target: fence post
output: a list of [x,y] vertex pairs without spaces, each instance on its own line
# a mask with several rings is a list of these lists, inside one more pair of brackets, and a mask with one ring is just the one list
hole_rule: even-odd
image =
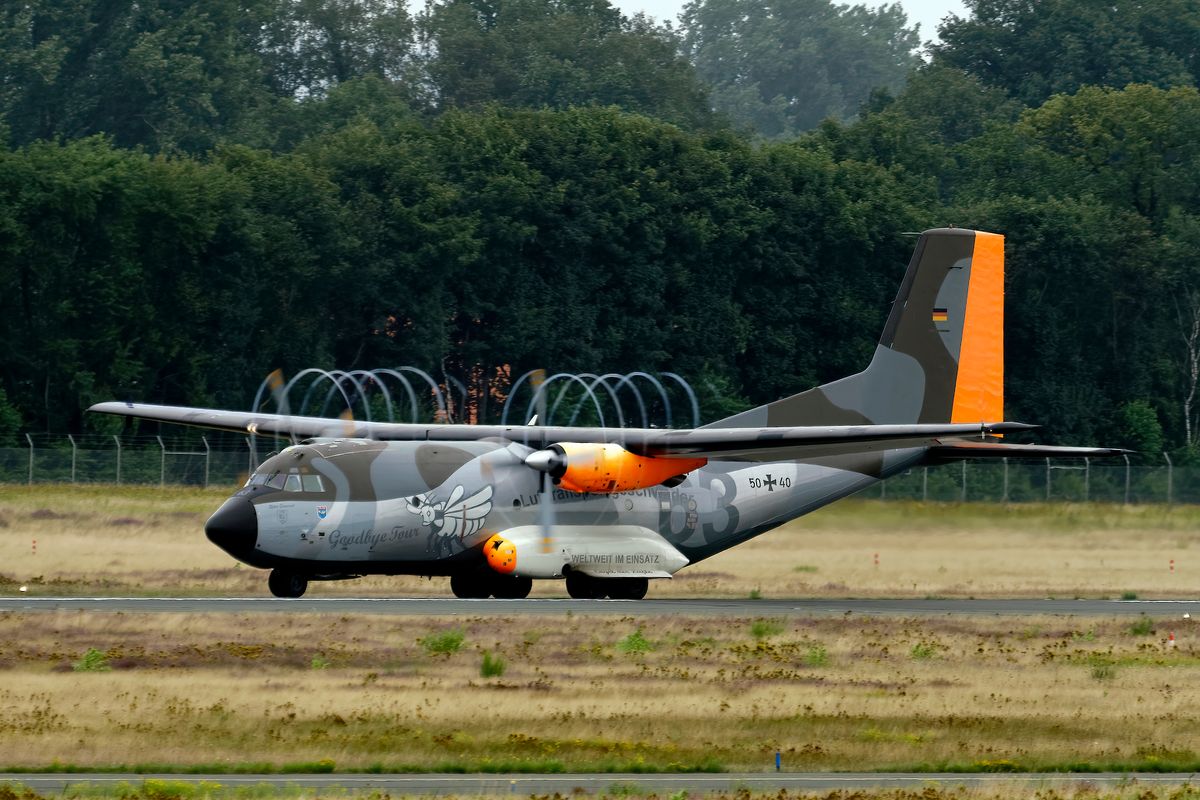
[[76,472],[77,458],[77,446],[72,434],[68,434],[67,437],[72,446],[72,460],[71,483],[75,485],[77,470]]
[[1002,458],[1003,466],[1003,495],[1002,499],[1004,503],[1007,503],[1009,499],[1009,461],[1007,457]]
[[248,448],[248,475],[254,473],[254,445],[252,440],[252,436],[248,436],[245,440]]
[[207,441],[206,436],[202,435],[201,438],[205,448],[205,459],[204,482],[204,488],[209,489],[210,464],[211,450]]
[[965,503],[967,500],[967,461],[963,460],[961,463],[961,485],[960,502]]
[[922,494],[922,502],[927,503],[928,487],[928,467],[923,467]]
[[1046,467],[1045,476],[1045,498],[1046,502],[1049,502],[1051,498],[1051,470],[1050,459],[1048,456],[1045,460]]
[[1084,503],[1089,502],[1090,498],[1090,458],[1086,457],[1084,459],[1085,484],[1084,489]]
[[33,484],[34,462],[34,444],[30,434],[26,432],[25,437],[29,445],[30,451],[29,455],[28,476],[28,484]]
[[117,485],[121,485],[122,457],[122,449],[120,439],[116,434],[112,436],[116,444],[117,449],[116,472],[116,481]]
[[1167,494],[1166,501],[1168,505],[1173,504],[1173,463],[1168,453],[1164,450],[1163,455],[1168,467],[1167,482]]
[[1125,489],[1124,504],[1127,505],[1130,503],[1130,483],[1131,471],[1129,458],[1127,454],[1124,457],[1126,469],[1125,470]]
[[165,446],[160,436],[155,436],[160,446],[160,487],[165,485],[165,454],[166,456]]

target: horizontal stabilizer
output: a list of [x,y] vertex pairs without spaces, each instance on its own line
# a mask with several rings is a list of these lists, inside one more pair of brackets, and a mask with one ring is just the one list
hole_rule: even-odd
[[967,460],[977,460],[1011,458],[1107,458],[1118,457],[1132,453],[1133,451],[1114,448],[1077,447],[1028,444],[1015,444],[984,442],[954,442],[938,444],[930,448],[925,458],[925,463],[936,464]]

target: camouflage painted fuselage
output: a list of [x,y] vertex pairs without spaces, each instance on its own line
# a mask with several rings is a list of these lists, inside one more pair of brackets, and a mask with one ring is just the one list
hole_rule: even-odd
[[215,542],[245,563],[316,576],[383,574],[445,575],[480,568],[485,563],[479,545],[497,533],[548,525],[553,547],[563,566],[603,572],[604,547],[594,547],[599,531],[640,530],[660,538],[683,558],[659,557],[663,549],[647,549],[645,574],[662,575],[721,551],[905,469],[923,456],[924,448],[825,458],[819,463],[781,462],[711,462],[671,489],[662,486],[616,494],[583,494],[551,488],[552,517],[541,506],[547,496],[539,491],[540,475],[523,464],[531,449],[521,444],[496,441],[460,442],[452,444],[344,439],[293,446],[266,460],[247,485],[226,504],[251,503],[258,528],[253,541],[248,530],[239,538],[213,536]]

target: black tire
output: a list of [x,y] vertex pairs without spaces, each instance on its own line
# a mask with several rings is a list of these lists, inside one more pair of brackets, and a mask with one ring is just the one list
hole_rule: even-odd
[[612,584],[607,593],[612,599],[635,600],[645,599],[648,589],[648,578],[621,578],[612,580]]
[[496,598],[503,599],[524,599],[528,597],[531,591],[533,583],[532,579],[527,577],[505,576],[498,576],[493,586],[493,593]]
[[483,574],[457,574],[450,577],[450,585],[452,592],[456,597],[464,599],[486,599],[492,594],[492,587]]
[[304,595],[307,589],[308,581],[300,575],[274,568],[270,573],[268,579],[268,587],[273,595],[280,598],[298,598]]
[[569,596],[574,599],[601,599],[607,595],[600,581],[584,573],[572,571],[566,574],[566,588]]

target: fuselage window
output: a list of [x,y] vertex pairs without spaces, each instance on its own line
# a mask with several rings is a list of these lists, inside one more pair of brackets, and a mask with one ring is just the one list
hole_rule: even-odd
[[306,492],[320,493],[324,491],[323,484],[320,476],[313,474],[305,474],[302,476],[303,486],[303,490]]
[[297,474],[293,473],[288,475],[284,487],[285,491],[292,492],[301,492],[301,477]]
[[271,488],[278,489],[283,489],[286,476],[277,470],[270,477],[266,482],[266,485]]

